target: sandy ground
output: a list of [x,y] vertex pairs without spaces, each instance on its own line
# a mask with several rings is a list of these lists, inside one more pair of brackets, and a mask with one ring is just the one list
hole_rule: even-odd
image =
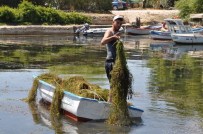
[[126,21],[126,22],[131,23],[135,21],[136,17],[140,17],[141,21],[141,23],[146,23],[154,21],[162,22],[165,20],[163,19],[170,18],[177,16],[178,16],[179,10],[151,10],[147,9],[145,10],[130,10],[116,11],[112,11],[112,14],[117,15],[121,15],[125,17]]
[[135,21],[136,17],[140,17],[141,19],[141,23],[147,23],[155,21],[162,22],[167,18],[172,18],[176,16],[178,16],[179,10],[158,10],[150,9],[142,10],[131,9],[127,10],[113,10],[112,9],[111,14],[103,14],[89,13],[85,13],[85,15],[90,16],[92,19],[92,23],[95,25],[111,25],[112,21],[112,18],[116,15],[120,15],[124,16],[126,23],[131,23]]

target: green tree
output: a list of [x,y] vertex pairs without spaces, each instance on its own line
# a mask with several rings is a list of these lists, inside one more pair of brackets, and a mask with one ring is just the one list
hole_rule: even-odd
[[183,18],[188,18],[191,13],[202,13],[203,11],[203,0],[180,0],[178,1],[177,1],[175,5],[180,11],[180,17]]
[[189,16],[193,11],[192,7],[193,3],[192,5],[193,1],[194,0],[179,0],[178,3],[177,1],[175,6],[180,10],[179,16],[182,18],[188,18]]
[[24,0],[0,0],[0,6],[6,6],[13,7],[17,7],[19,3],[23,1]]
[[202,13],[203,11],[203,0],[194,0],[194,2],[192,6],[194,13]]

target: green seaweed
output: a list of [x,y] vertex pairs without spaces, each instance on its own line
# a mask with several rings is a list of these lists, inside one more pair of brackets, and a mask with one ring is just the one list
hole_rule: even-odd
[[128,126],[132,124],[132,120],[130,118],[128,110],[127,97],[132,97],[132,87],[131,89],[132,81],[132,75],[129,71],[127,65],[126,59],[124,51],[123,44],[121,41],[117,41],[115,45],[116,45],[116,51],[117,55],[115,63],[111,72],[111,77],[110,84],[111,88],[110,93],[112,97],[112,103],[109,117],[107,121],[107,123],[115,125],[124,126]]
[[62,82],[62,79],[53,74],[47,73],[45,74],[43,74],[35,78],[33,82],[32,87],[28,94],[28,97],[24,99],[24,101],[29,103],[35,101],[36,101],[37,90],[38,88],[39,81],[40,79],[45,81],[51,84],[55,85]]

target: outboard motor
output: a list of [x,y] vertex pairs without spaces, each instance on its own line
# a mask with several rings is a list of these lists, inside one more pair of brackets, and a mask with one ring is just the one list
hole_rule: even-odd
[[77,28],[74,33],[76,34],[80,34],[80,32],[86,33],[84,32],[87,31],[89,28],[90,27],[88,23],[85,23],[81,28]]

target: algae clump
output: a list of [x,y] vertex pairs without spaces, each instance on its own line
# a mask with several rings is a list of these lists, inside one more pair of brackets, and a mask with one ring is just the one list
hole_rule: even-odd
[[78,95],[83,97],[96,99],[100,100],[107,101],[108,95],[108,91],[107,89],[103,89],[97,85],[89,83],[82,77],[80,76],[75,76],[73,77],[72,77],[66,80],[64,80],[63,85],[64,83],[63,87],[64,85],[64,90],[65,90]]
[[54,85],[55,87],[58,83],[59,85],[62,81],[62,79],[53,74],[47,73],[45,74],[43,74],[39,76],[34,79],[33,84],[31,90],[30,90],[27,98],[23,100],[25,100],[27,102],[31,102],[35,101],[37,93],[38,83],[39,85],[39,80],[43,80],[49,83]]
[[111,77],[110,84],[111,90],[110,90],[112,97],[112,104],[111,106],[109,118],[108,117],[107,123],[115,125],[124,126],[128,126],[132,124],[132,120],[130,118],[128,110],[127,98],[129,94],[130,99],[132,96],[132,87],[131,89],[132,81],[132,75],[129,71],[127,65],[126,59],[124,51],[123,44],[121,41],[117,41],[114,45],[116,45],[116,59],[114,67],[113,65],[113,69],[111,72]]

